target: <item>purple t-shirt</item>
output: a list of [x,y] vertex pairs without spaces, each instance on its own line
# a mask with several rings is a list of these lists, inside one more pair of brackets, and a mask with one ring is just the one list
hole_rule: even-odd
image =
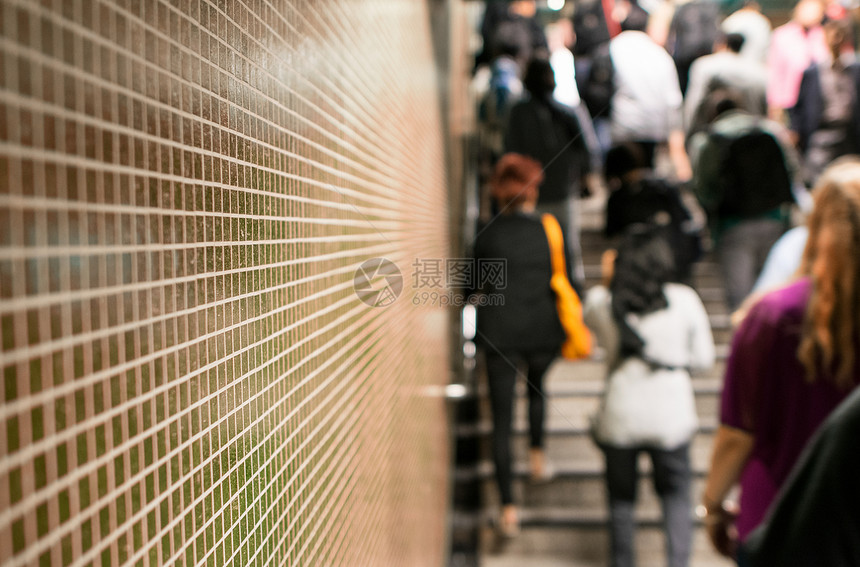
[[736,523],[741,542],[763,520],[768,508],[793,467],[808,440],[825,418],[850,392],[837,389],[830,380],[820,378],[811,384],[805,379],[806,372],[797,355],[806,307],[811,291],[811,280],[804,278],[766,296],[752,308],[734,335],[727,364],[721,404],[721,424],[751,433],[755,437],[752,453],[741,475],[740,514]]

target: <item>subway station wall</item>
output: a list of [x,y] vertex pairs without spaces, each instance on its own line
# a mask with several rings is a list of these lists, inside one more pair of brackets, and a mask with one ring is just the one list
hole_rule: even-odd
[[435,284],[415,271],[439,266],[449,249],[444,138],[427,5],[419,0],[0,0],[0,559],[2,565],[414,566],[443,564],[447,494],[447,432],[443,402],[431,392],[448,379],[447,316],[426,291]]

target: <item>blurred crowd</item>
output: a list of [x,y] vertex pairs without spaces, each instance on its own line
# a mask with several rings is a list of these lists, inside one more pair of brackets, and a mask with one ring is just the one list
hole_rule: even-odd
[[[639,453],[649,454],[664,512],[669,566],[687,566],[692,532],[689,444],[698,426],[689,372],[713,366],[715,355],[708,317],[692,285],[694,264],[709,250],[720,267],[734,330],[726,369],[712,463],[698,510],[715,549],[745,565],[860,565],[860,502],[857,490],[832,485],[860,473],[857,456],[835,454],[858,428],[859,394],[848,399],[860,377],[860,195],[860,67],[857,61],[857,7],[838,0],[800,0],[776,22],[753,0],[734,6],[714,0],[577,0],[558,12],[539,12],[535,1],[487,1],[481,28],[483,45],[475,60],[474,83],[478,96],[479,220],[474,252],[478,258],[504,258],[508,269],[504,304],[479,311],[478,332],[486,354],[494,427],[493,450],[502,503],[499,527],[509,537],[518,531],[518,513],[511,491],[510,420],[517,370],[528,377],[531,440],[530,467],[533,480],[551,478],[553,468],[543,452],[543,377],[565,338],[551,286],[551,254],[545,230],[548,214],[558,220],[564,235],[567,276],[582,299],[582,315],[606,355],[607,387],[592,433],[605,458],[613,566],[633,565],[633,512]],[[603,283],[586,290],[580,242],[579,199],[596,194],[606,197],[604,230],[612,248],[603,255]],[[740,486],[740,500],[730,499]]]
[[[791,223],[792,208],[807,211],[810,200],[807,194],[826,165],[842,155],[856,154],[860,143],[860,67],[855,59],[856,28],[852,10],[837,0],[799,0],[788,20],[776,26],[754,0],[732,8],[715,0],[579,0],[558,12],[538,14],[536,1],[487,1],[481,28],[482,47],[475,60],[475,83],[479,101],[480,220],[485,222],[498,213],[488,188],[492,170],[502,153],[516,152],[536,159],[545,169],[537,209],[559,217],[573,254],[573,276],[581,277],[577,198],[600,190],[624,188],[615,198],[607,227],[610,233],[637,219],[625,178],[633,169],[676,187],[681,197],[690,190],[707,217],[705,246],[715,246],[726,274],[729,306],[735,309],[753,288],[767,252]],[[768,180],[771,192],[747,204],[726,174],[740,162],[753,171],[743,179]],[[674,215],[673,221],[687,224],[676,229],[690,231],[692,219]],[[609,153],[614,149],[624,154],[623,160]]]

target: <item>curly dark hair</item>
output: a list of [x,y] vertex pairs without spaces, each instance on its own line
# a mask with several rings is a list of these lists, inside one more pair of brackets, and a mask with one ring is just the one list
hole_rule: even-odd
[[635,224],[627,228],[618,249],[613,278],[610,284],[610,290],[612,294],[612,313],[620,332],[621,353],[623,357],[640,355],[644,346],[644,341],[630,326],[626,317],[631,314],[643,315],[665,308],[668,304],[663,285],[672,280],[675,268],[674,256],[671,247],[658,227],[644,224]]

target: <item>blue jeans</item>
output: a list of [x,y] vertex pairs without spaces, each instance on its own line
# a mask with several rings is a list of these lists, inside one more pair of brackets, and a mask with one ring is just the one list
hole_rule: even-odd
[[603,445],[602,449],[605,457],[607,486],[610,518],[611,567],[633,567],[635,563],[634,543],[635,523],[634,510],[639,477],[638,464],[639,453],[645,451],[652,461],[654,487],[661,501],[663,516],[663,525],[666,538],[667,564],[671,567],[687,567],[691,553],[693,532],[691,486],[691,469],[688,444],[673,450],[663,450],[651,448],[618,448]]

